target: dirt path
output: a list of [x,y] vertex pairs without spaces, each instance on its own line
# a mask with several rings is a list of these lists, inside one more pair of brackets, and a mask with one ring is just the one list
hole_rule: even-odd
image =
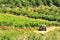
[[0,28],[4,29],[15,30],[23,30],[27,32],[29,32],[31,30],[37,33],[40,33],[44,34],[50,31],[52,31],[57,28],[60,28],[60,27],[56,27],[52,26],[53,27],[47,27],[47,30],[45,31],[38,31],[37,28],[28,28],[24,29],[18,28],[14,28],[14,29],[8,26],[0,26]]
[[48,27],[46,31],[35,31],[33,32],[40,33],[44,34],[50,31],[53,31],[55,29],[60,28],[60,27],[49,27],[49,29]]

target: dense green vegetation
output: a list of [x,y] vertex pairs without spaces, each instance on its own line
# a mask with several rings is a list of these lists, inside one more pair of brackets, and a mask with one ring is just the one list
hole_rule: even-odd
[[[7,24],[10,26],[10,25],[13,25],[13,26],[26,26],[27,25],[27,26],[39,26],[40,24],[52,24],[53,25],[53,24],[56,24],[56,25],[60,23],[57,23],[60,22],[60,8],[59,7],[60,6],[60,3],[59,0],[5,0],[3,1],[3,0],[0,0],[0,3],[1,5],[0,5],[0,13],[3,13],[4,15],[6,12],[7,14],[14,14],[14,15],[20,16],[21,15],[21,16],[25,16],[28,17],[28,20],[31,20],[31,21],[26,23],[26,20],[22,19],[22,17],[20,19],[19,18],[17,19],[16,18],[14,19],[14,17],[13,18],[11,17],[11,20],[10,19],[6,19],[11,21],[13,19],[14,22],[10,22],[8,21],[7,23],[4,23],[3,21],[0,21],[1,24],[0,24],[2,26],[3,23],[3,26],[7,26]],[[33,21],[30,18],[34,18],[34,19],[44,19],[44,20],[48,20],[48,22],[44,22],[44,23],[39,20],[37,23],[36,20]],[[21,20],[21,19],[24,20],[23,22],[21,21],[20,23],[19,20]],[[50,21],[55,21],[56,23],[53,22],[50,22]],[[1,19],[2,17],[0,19],[5,21],[4,19]],[[16,21],[16,23],[14,23]],[[32,23],[30,23],[32,21]],[[58,7],[57,7],[58,6]],[[7,16],[6,16],[7,17]],[[5,18],[5,17],[4,17]],[[9,18],[9,17],[8,17]],[[18,21],[18,22],[17,22]],[[22,22],[22,23],[21,22]],[[50,23],[49,22],[50,22]]]
[[48,32],[45,34],[39,34],[35,33],[32,29],[31,31],[30,28],[34,27],[32,28],[38,27],[42,24],[46,24],[45,25],[50,27],[51,26],[57,26],[55,27],[60,26],[60,0],[0,0],[0,40],[60,40],[60,36],[59,38],[60,34],[60,28],[58,29],[54,29],[56,30]]
[[32,18],[39,19],[43,19],[51,21],[56,21],[60,22],[60,8],[59,8],[55,6],[50,6],[52,7],[46,6],[41,6],[39,7],[35,8],[37,7],[33,8],[28,8],[30,7],[26,8],[22,7],[23,8],[19,8],[15,7],[17,8],[12,8],[4,7],[0,8],[0,12],[3,13],[7,13],[7,12],[11,14],[17,15],[21,15],[26,16]]
[[19,7],[24,6],[25,7],[30,6],[34,6],[34,7],[42,5],[46,5],[50,6],[53,5],[60,6],[60,0],[0,0],[0,4],[2,4],[0,6],[13,7]]
[[37,28],[40,24],[53,25],[60,25],[60,23],[58,22],[52,22],[51,20],[51,22],[47,20],[37,19],[28,18],[23,16],[17,16],[6,14],[1,14],[0,12],[0,26],[7,26],[20,27],[27,27],[31,26],[32,27],[37,26]]

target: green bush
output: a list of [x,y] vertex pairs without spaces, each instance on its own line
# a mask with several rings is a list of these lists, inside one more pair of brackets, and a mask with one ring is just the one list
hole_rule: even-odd
[[25,7],[32,6],[36,6],[45,5],[52,6],[50,5],[55,5],[59,7],[60,5],[60,1],[59,3],[60,0],[3,0],[5,1],[1,0],[0,1],[1,6],[0,4],[1,8],[3,5],[7,7],[12,7],[10,8],[15,7],[19,7],[23,6]]
[[[41,19],[39,18],[51,21],[58,21],[59,23],[60,17],[59,19],[60,15],[60,10],[59,12],[60,9],[57,7],[52,5],[51,7],[47,6],[41,6],[37,8],[33,9],[33,13],[31,10],[30,12],[28,8],[30,7],[26,8],[26,7],[19,8],[19,7],[14,8],[4,7],[0,8],[0,12],[3,13],[7,13],[7,12],[11,14],[18,15],[16,16],[21,15],[26,16],[30,18]],[[57,17],[58,17],[58,18],[57,19]]]
[[[59,12],[60,9],[55,6],[50,6],[52,7],[46,6],[40,6],[40,8],[39,6],[37,10],[37,8],[33,10],[35,10],[35,12],[33,11],[34,12],[27,10],[29,9],[23,8],[25,7],[19,8],[19,7],[15,9],[16,8],[10,8],[10,10],[7,9],[7,7],[0,8],[1,10],[0,9],[1,13],[5,13],[10,12],[10,14],[19,15],[21,15],[26,16],[31,18],[40,19],[40,18],[43,19],[51,21],[54,21],[60,20],[60,19],[56,17],[60,17],[60,13],[59,15],[60,11]],[[60,21],[58,21],[58,22],[59,22]]]

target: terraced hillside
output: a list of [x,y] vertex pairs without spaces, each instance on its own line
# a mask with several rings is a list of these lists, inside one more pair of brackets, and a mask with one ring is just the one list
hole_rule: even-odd
[[[46,33],[46,30],[45,33],[41,34],[42,33],[37,33],[33,32],[37,30],[38,32],[38,28],[39,28],[41,24],[47,25],[46,26],[47,30],[50,30],[55,27],[52,26],[58,27],[59,26],[60,27],[60,0],[0,0],[0,40],[59,40],[60,38],[60,28],[55,29],[55,30],[50,31]],[[39,32],[43,32],[41,31],[39,31]]]

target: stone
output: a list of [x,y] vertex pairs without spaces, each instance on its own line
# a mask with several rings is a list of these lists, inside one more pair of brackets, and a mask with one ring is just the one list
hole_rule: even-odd
[[46,25],[44,24],[42,24],[40,25],[38,30],[41,31],[46,31]]

